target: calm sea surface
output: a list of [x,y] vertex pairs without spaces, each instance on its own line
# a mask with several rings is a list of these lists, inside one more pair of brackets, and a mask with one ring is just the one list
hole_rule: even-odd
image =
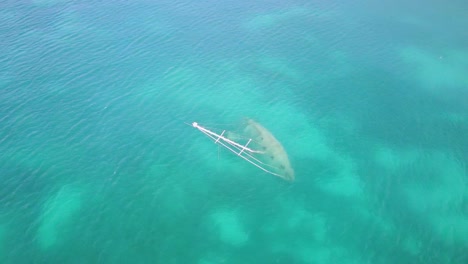
[[[134,1],[0,0],[0,264],[100,263],[225,264],[263,263],[306,264],[395,264],[468,264],[468,4],[464,1],[291,1],[216,1],[140,0]],[[216,131],[241,131],[244,118],[252,118],[270,130],[283,145],[294,169],[296,180],[290,183],[260,170],[218,146],[189,124],[195,121]]]

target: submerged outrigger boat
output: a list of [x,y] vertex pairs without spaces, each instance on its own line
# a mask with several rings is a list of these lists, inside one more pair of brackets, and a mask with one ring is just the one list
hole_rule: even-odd
[[292,168],[286,152],[280,142],[264,127],[251,119],[248,119],[242,132],[242,136],[236,135],[226,130],[222,130],[222,133],[217,133],[206,128],[200,125],[196,122],[192,122],[192,126],[197,129],[210,138],[217,144],[225,148],[251,164],[265,172],[289,181],[294,181],[294,171]]

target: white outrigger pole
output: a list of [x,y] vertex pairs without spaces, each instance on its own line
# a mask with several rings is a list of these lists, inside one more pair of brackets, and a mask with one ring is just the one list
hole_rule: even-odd
[[192,125],[195,129],[196,128],[204,134],[211,138],[215,144],[218,144],[226,148],[238,156],[260,169],[268,173],[279,177],[283,177],[282,175],[278,174],[267,169],[264,167],[273,167],[270,165],[266,164],[253,156],[251,155],[256,153],[259,154],[264,154],[265,152],[249,148],[248,146],[253,139],[249,139],[245,145],[242,145],[227,138],[223,136],[226,131],[225,129],[220,135],[201,126],[197,122],[193,122]]

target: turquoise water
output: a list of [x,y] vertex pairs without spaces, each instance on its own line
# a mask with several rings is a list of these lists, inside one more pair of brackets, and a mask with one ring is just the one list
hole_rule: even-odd
[[[56,0],[6,1],[0,4],[0,263],[300,263],[468,263],[468,61],[467,4],[462,1],[338,1],[65,1]],[[263,172],[213,144],[207,137],[186,124],[195,121],[213,128],[238,130],[244,117],[253,118],[269,129],[283,145],[297,176],[292,184]]]

